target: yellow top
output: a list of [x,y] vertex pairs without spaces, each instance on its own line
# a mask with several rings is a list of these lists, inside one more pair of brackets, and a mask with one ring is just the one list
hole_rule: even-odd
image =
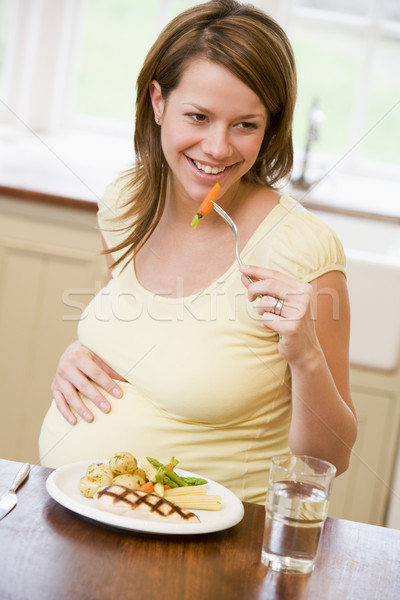
[[[215,480],[229,488],[244,501],[264,502],[271,455],[288,452],[288,436],[291,414],[290,370],[278,351],[278,335],[263,326],[253,303],[249,303],[236,262],[217,280],[200,293],[187,297],[175,298],[152,294],[137,281],[132,261],[125,270],[117,269],[112,280],[92,301],[82,315],[78,331],[80,341],[99,355],[129,382],[120,384],[125,394],[122,399],[111,399],[112,411],[105,415],[85,400],[96,416],[92,425],[81,420],[72,428],[58,412],[53,402],[43,424],[40,439],[40,452],[42,465],[54,467],[73,461],[106,457],[118,451],[127,450],[139,458],[148,454],[165,463],[175,454],[182,468]],[[341,244],[330,228],[288,196],[282,196],[280,202],[261,223],[241,253],[244,262],[279,270],[303,281],[309,281],[331,270],[345,271],[345,257]],[[115,186],[109,186],[100,206],[99,221],[102,228],[110,227],[106,214],[115,215],[117,192]],[[119,234],[102,230],[109,248],[117,243]]]

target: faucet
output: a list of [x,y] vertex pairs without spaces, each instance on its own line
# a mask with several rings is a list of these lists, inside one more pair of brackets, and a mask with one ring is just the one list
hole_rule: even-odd
[[319,107],[318,99],[314,99],[309,112],[309,123],[305,148],[301,173],[299,178],[292,181],[293,185],[302,189],[309,189],[317,181],[308,181],[306,175],[310,150],[312,143],[318,140],[319,136],[320,127],[325,117],[323,112]]

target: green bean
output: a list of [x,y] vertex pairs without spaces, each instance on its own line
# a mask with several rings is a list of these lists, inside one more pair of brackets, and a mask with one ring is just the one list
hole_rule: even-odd
[[179,460],[178,460],[173,456],[169,462],[169,463],[172,467],[176,467],[179,463]]
[[156,468],[158,469],[162,469],[166,476],[173,481],[180,487],[184,487],[190,485],[185,482],[183,478],[182,478],[173,471],[166,469],[166,467],[156,459],[150,457],[146,457],[149,462]]
[[206,480],[201,478],[189,477],[182,477],[182,479],[184,479],[189,486],[194,486],[207,484],[209,482]]
[[174,488],[181,487],[178,484],[173,481],[166,475],[164,475],[164,472],[162,468],[160,468],[153,479],[153,482],[156,482],[168,485],[172,488]]
[[177,483],[179,487],[184,487],[189,485],[185,480],[174,472],[169,470],[164,467],[163,473],[164,472],[166,476],[176,483]]
[[156,468],[158,469],[165,466],[160,463],[160,462],[155,459],[150,457],[146,457],[149,462]]

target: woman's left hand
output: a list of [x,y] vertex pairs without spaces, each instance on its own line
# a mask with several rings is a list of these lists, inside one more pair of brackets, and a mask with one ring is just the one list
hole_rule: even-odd
[[[274,270],[254,266],[242,265],[240,269],[242,276],[242,281],[248,291],[248,299],[252,302],[258,299],[257,309],[262,318],[264,325],[279,334],[279,350],[282,356],[292,365],[299,365],[321,351],[316,332],[313,311],[313,287],[308,283],[303,282]],[[250,282],[246,276],[250,276],[254,283]]]

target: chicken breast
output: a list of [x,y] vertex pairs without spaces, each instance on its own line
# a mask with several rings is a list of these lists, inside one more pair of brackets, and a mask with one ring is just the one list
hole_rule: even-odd
[[120,485],[113,484],[101,488],[94,494],[94,500],[98,508],[102,510],[126,517],[130,517],[162,522],[179,523],[191,523],[200,522],[200,519],[194,514],[155,494],[144,492],[140,490],[132,490]]

